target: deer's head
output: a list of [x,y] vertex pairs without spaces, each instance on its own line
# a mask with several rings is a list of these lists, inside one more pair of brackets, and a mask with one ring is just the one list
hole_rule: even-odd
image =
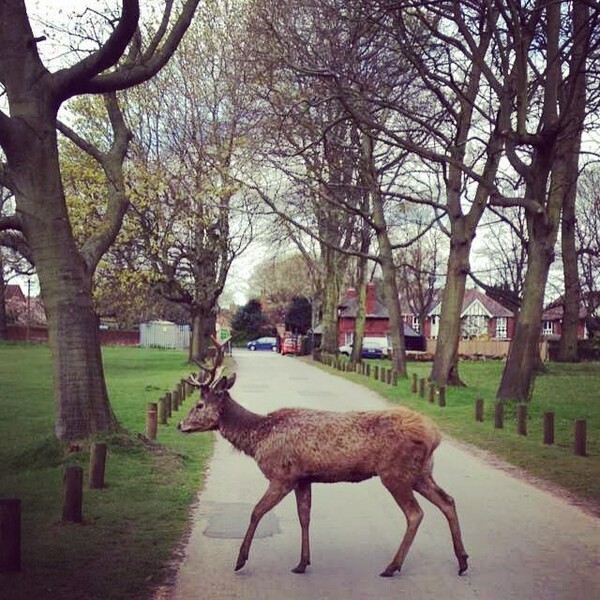
[[198,387],[200,391],[200,396],[197,402],[191,408],[185,418],[178,424],[178,428],[181,432],[186,433],[213,430],[218,428],[218,424],[223,404],[225,400],[229,395],[228,390],[234,385],[236,377],[234,373],[231,377],[224,376],[224,375],[211,384],[200,384]]
[[224,354],[224,348],[212,337],[216,350],[214,362],[210,367],[199,363],[200,369],[205,372],[205,376],[193,374],[185,380],[191,385],[199,390],[199,398],[183,420],[177,426],[180,431],[186,433],[213,430],[218,428],[219,419],[224,401],[229,397],[228,391],[235,382],[235,374],[229,377],[224,375],[222,365]]

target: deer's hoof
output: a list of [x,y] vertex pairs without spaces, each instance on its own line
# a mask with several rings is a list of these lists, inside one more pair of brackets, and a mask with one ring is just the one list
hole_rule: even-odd
[[291,570],[291,572],[299,574],[301,574],[305,573],[307,564],[300,562],[296,567]]
[[464,574],[467,571],[468,567],[468,555],[465,554],[459,558],[459,573],[458,571],[459,576]]
[[396,571],[400,572],[400,568],[398,568],[392,565],[390,565],[379,575],[382,577],[393,577]]
[[246,562],[246,559],[242,558],[238,558],[238,559],[235,566],[235,571],[238,571],[243,568]]

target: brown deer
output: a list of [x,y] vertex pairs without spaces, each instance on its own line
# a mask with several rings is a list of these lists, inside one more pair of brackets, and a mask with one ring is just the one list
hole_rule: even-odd
[[436,484],[432,476],[432,454],[440,442],[440,432],[433,423],[419,413],[403,408],[375,411],[337,413],[319,410],[284,408],[265,415],[256,414],[242,407],[228,394],[235,381],[235,374],[229,377],[223,374],[223,351],[216,340],[217,354],[211,369],[200,365],[207,374],[203,379],[193,374],[187,381],[200,390],[200,399],[178,425],[179,430],[185,433],[216,430],[239,450],[253,457],[269,482],[268,489],[252,511],[250,522],[238,554],[235,570],[241,569],[246,563],[254,534],[261,518],[293,490],[295,494],[301,530],[301,560],[292,572],[303,574],[310,563],[309,530],[312,483],[359,482],[378,475],[406,516],[407,528],[398,550],[380,576],[390,577],[401,568],[424,514],[414,495],[415,490],[438,507],[448,519],[460,576],[468,569],[468,563],[453,499]]

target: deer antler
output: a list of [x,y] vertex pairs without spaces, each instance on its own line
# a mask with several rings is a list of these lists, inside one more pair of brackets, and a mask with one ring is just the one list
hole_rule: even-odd
[[[212,386],[217,381],[221,378],[224,368],[222,364],[224,357],[224,348],[213,335],[211,339],[215,347],[216,352],[213,364],[211,366],[207,366],[196,360],[194,361],[202,371],[204,371],[208,376],[200,378],[200,371],[197,376],[193,373],[185,380],[193,386],[198,388],[204,385]],[[219,376],[217,378],[217,372]]]

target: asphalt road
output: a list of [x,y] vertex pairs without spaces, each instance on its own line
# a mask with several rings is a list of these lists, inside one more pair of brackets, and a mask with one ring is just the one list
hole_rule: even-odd
[[[170,600],[231,599],[393,599],[413,600],[446,598],[452,600],[586,600],[600,597],[600,520],[556,497],[494,467],[446,439],[436,452],[434,474],[438,483],[455,498],[470,566],[466,575],[459,578],[448,527],[440,511],[418,496],[426,515],[400,574],[388,579],[378,576],[396,551],[405,527],[404,516],[377,478],[357,484],[313,485],[311,532],[311,564],[304,575],[290,573],[300,557],[300,532],[293,493],[264,518],[253,543],[247,565],[239,572],[232,571],[252,507],[266,489],[266,481],[251,458],[235,451],[228,442],[218,436],[206,483],[194,512],[193,527]],[[284,405],[343,410],[385,408],[385,402],[373,392],[295,359],[267,352],[240,351],[236,355],[238,377],[231,396],[250,409],[263,414]]]

